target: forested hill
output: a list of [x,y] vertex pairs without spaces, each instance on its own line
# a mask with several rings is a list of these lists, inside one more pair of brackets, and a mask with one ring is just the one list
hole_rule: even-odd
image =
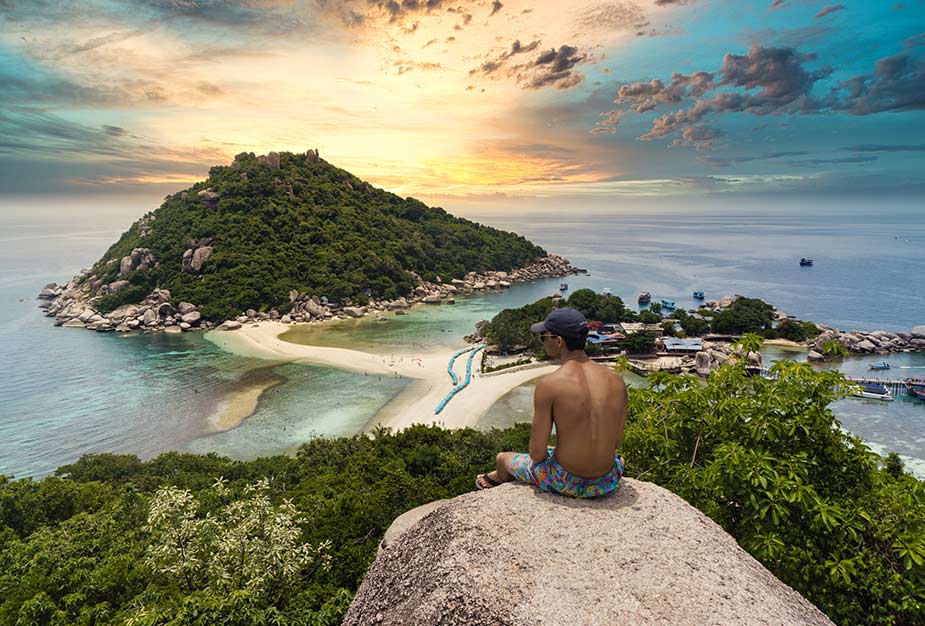
[[412,270],[425,280],[460,278],[468,271],[511,270],[544,255],[546,251],[520,236],[459,218],[412,198],[403,198],[375,187],[321,159],[315,150],[303,154],[275,153],[259,157],[251,153],[240,153],[230,166],[213,166],[207,180],[166,198],[163,204],[131,226],[83,279],[91,282],[91,293],[104,296],[95,305],[105,312],[123,304],[140,302],[156,288],[169,290],[173,300],[195,303],[206,318],[230,318],[249,308],[260,310],[288,304],[290,289],[338,300],[349,298],[362,302],[366,296],[392,298],[409,293],[415,286]]

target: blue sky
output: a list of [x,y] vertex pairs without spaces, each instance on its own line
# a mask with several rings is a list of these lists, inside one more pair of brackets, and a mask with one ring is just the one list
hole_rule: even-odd
[[0,196],[136,194],[157,198],[204,178],[212,165],[229,162],[237,152],[320,148],[322,157],[382,187],[440,204],[489,202],[505,208],[560,199],[604,203],[617,199],[699,197],[889,197],[915,203],[925,190],[925,0],[899,2],[639,0],[540,3],[511,0],[311,0],[276,2],[272,0],[88,0],[82,3],[0,1]]

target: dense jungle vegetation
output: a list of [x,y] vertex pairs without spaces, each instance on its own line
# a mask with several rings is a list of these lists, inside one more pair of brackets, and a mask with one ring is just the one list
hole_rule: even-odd
[[[0,478],[0,625],[324,625],[339,624],[392,519],[415,506],[470,491],[474,474],[491,468],[497,451],[527,449],[529,424],[485,432],[417,426],[396,434],[384,430],[348,438],[311,440],[294,455],[239,462],[218,457],[169,453],[143,463],[131,455],[88,455],[42,480]],[[883,460],[842,429],[827,406],[836,398],[841,375],[785,361],[774,366],[777,380],[746,376],[744,367],[731,361],[703,382],[688,376],[652,375],[650,388],[630,390],[629,417],[623,447],[628,476],[655,482],[678,494],[722,525],[746,550],[841,625],[925,625],[925,484],[906,474],[895,454]]]
[[[821,332],[813,323],[787,319],[775,325],[772,313],[774,307],[759,299],[739,297],[728,307],[717,313],[705,308],[699,309],[697,318],[683,309],[674,310],[667,319],[663,318],[660,305],[654,302],[649,309],[637,313],[627,308],[618,296],[598,294],[589,289],[578,289],[567,298],[548,297],[515,309],[506,309],[497,314],[481,332],[504,351],[516,345],[525,346],[539,358],[544,358],[544,351],[538,337],[529,330],[531,324],[543,318],[555,307],[572,307],[582,312],[588,320],[610,324],[624,322],[662,323],[666,335],[699,336],[709,333],[732,334],[756,333],[768,339],[784,338],[799,342],[818,336]],[[646,352],[645,345],[655,348],[653,339],[638,332],[641,337],[631,336],[624,341],[625,347],[631,353]],[[674,329],[675,322],[682,328],[678,333]]]
[[[93,268],[93,274],[107,284],[119,279],[120,260],[135,248],[148,248],[159,263],[154,267],[135,270],[122,277],[131,285],[98,301],[98,308],[107,312],[125,303],[138,303],[156,287],[170,290],[173,300],[196,303],[205,318],[228,319],[247,309],[263,310],[287,306],[290,289],[339,301],[348,298],[363,304],[368,296],[392,298],[408,294],[415,286],[411,270],[426,280],[461,278],[468,271],[511,270],[546,254],[544,250],[520,236],[453,216],[440,208],[432,208],[413,198],[404,198],[376,188],[310,154],[283,153],[279,154],[279,168],[272,167],[251,153],[239,154],[232,165],[212,167],[208,179],[166,198],[160,208],[132,225]],[[210,245],[213,253],[198,271],[183,270],[183,254],[199,245]],[[199,197],[203,190],[219,195],[212,202]]]

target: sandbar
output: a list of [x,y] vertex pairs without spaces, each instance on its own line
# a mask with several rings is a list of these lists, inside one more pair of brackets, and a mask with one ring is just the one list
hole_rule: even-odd
[[[368,427],[381,426],[401,430],[413,424],[434,424],[453,429],[474,426],[495,402],[515,387],[555,371],[557,364],[516,371],[501,375],[483,376],[474,370],[470,384],[450,401],[438,416],[433,410],[454,387],[446,368],[452,355],[463,343],[456,348],[434,350],[414,355],[387,353],[378,354],[350,349],[307,345],[288,342],[279,337],[292,326],[273,321],[262,321],[258,324],[247,325],[236,331],[210,331],[206,337],[223,349],[240,355],[270,359],[281,362],[298,362],[325,366],[373,375],[399,376],[414,380],[400,394],[382,408],[370,421]],[[458,358],[454,369],[461,379],[465,372],[465,358]]]

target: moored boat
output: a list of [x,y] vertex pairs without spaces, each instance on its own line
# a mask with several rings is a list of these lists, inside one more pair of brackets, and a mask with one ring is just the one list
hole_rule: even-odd
[[853,393],[854,396],[885,401],[893,401],[894,399],[891,392],[883,384],[869,383],[859,383],[859,391]]
[[804,257],[805,258],[801,258],[800,262],[800,266],[812,266],[813,264],[813,259]]
[[559,289],[560,291],[564,291],[568,290],[568,284],[564,282],[562,283],[560,283]]
[[887,370],[891,369],[890,363],[885,362],[881,362],[879,363],[873,364],[869,366],[869,370]]
[[646,291],[640,294],[638,298],[638,304],[648,304],[651,300],[651,296],[650,292]]
[[674,301],[666,299],[662,299],[661,304],[662,308],[669,309],[675,309],[676,307]]
[[925,381],[915,381],[906,379],[904,383],[907,389],[912,396],[925,401]]
[[612,292],[610,288],[604,288],[602,292],[602,295],[607,296],[611,296],[612,294]]
[[698,290],[693,292],[693,298],[696,299],[701,300],[705,299],[705,296],[703,291]]

